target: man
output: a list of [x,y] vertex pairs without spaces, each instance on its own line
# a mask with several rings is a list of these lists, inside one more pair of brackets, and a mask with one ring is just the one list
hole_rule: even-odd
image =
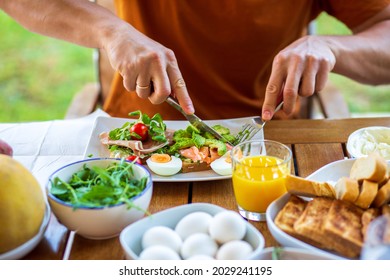
[[[284,101],[282,118],[291,117],[298,108],[298,96],[306,97],[323,89],[330,71],[344,75],[360,82],[371,84],[384,84],[390,82],[390,0],[368,0],[364,1],[348,0],[257,0],[187,0],[115,0],[118,16],[86,0],[58,0],[54,1],[36,0],[1,0],[0,7],[31,31],[73,42],[83,46],[105,49],[112,66],[118,73],[114,79],[110,94],[105,101],[104,109],[113,116],[126,116],[129,111],[140,109],[149,115],[159,111],[165,119],[180,119],[180,114],[163,102],[168,95],[174,95],[187,113],[193,113],[195,106],[197,115],[206,119],[230,118],[262,114],[265,120],[272,119],[280,94]],[[326,11],[346,24],[354,33],[349,36],[303,36],[306,26],[322,11]]]

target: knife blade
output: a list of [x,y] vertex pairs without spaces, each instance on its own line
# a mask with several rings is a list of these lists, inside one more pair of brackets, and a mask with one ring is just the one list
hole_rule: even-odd
[[172,97],[168,97],[165,101],[181,113],[190,123],[192,125],[201,131],[207,132],[213,135],[216,139],[221,140],[226,143],[232,146],[234,145],[232,144],[228,141],[221,135],[211,127],[209,126],[197,116],[194,114],[186,114],[182,108]]

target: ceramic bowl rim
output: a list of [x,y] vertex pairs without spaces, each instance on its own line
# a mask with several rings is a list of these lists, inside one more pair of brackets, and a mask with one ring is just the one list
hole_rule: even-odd
[[[50,185],[54,178],[55,174],[68,167],[77,164],[90,162],[107,161],[113,162],[122,160],[119,158],[114,158],[99,157],[93,158],[84,159],[72,162],[65,165],[52,172],[48,179],[46,186],[47,197],[57,203],[66,207],[73,207],[73,204],[61,200],[53,195],[50,191]],[[148,179],[147,184],[145,188],[142,192],[135,196],[129,200],[134,201],[141,197],[151,189],[153,185],[153,183],[150,171],[142,165],[134,162],[134,165],[142,169],[146,172]],[[103,206],[92,206],[94,207],[86,206],[78,206],[77,209],[80,210],[100,210],[117,207],[125,205],[125,202],[121,202],[115,205]],[[129,163],[131,161],[124,160]]]

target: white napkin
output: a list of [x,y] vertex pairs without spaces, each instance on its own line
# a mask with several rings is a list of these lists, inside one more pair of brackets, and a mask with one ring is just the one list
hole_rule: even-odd
[[0,138],[8,143],[13,149],[15,159],[19,161],[31,171],[36,176],[42,187],[46,184],[48,177],[58,168],[69,163],[82,159],[86,146],[91,135],[92,129],[95,121],[98,116],[110,116],[102,110],[98,109],[96,111],[87,116],[78,119],[20,123],[0,123]]

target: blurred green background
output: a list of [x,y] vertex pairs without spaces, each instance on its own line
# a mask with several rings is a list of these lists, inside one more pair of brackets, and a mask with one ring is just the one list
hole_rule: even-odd
[[[0,10],[0,26],[2,35],[0,41],[0,122],[14,122],[59,119],[63,118],[73,96],[78,91],[87,83],[96,80],[96,75],[93,63],[93,50],[58,40],[46,37],[29,32]],[[390,86],[379,86],[375,87],[359,84],[353,81],[335,74],[331,74],[330,79],[343,93],[353,116],[369,113],[376,113],[390,115]],[[316,32],[320,34],[349,34],[348,28],[325,14],[321,14],[315,25]]]

